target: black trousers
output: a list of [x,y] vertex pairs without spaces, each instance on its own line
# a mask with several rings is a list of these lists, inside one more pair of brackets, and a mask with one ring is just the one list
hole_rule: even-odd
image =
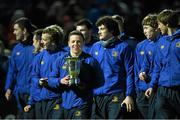
[[91,113],[92,104],[87,104],[77,107],[75,107],[70,109],[66,109],[62,107],[61,111],[63,112],[61,112],[63,116],[63,119],[90,119]]
[[149,101],[149,99],[145,96],[145,92],[141,91],[138,91],[136,99],[137,108],[139,112],[139,117],[142,118],[143,118],[147,119],[148,115]]
[[145,95],[145,92],[143,91],[138,91],[136,99],[136,103],[138,111],[138,114],[139,118],[146,119],[152,119],[154,118],[155,110],[154,106],[155,100],[155,94],[154,94],[149,98],[148,99]]
[[172,88],[164,87],[158,87],[157,96],[157,98],[155,106],[156,115],[155,118],[160,119],[173,119],[178,118],[179,120],[180,114],[180,86],[175,86],[177,87],[170,87]]
[[27,94],[17,93],[16,96],[16,100],[18,105],[18,109],[17,118],[20,119],[33,119],[34,117],[34,108],[33,108],[28,112],[24,112],[24,107],[27,105],[29,97],[29,94]]
[[59,98],[53,98],[55,99],[47,100],[43,100],[41,104],[42,106],[42,118],[45,119],[61,119],[62,118],[61,115],[61,99]]
[[94,119],[113,119],[124,118],[125,113],[126,115],[126,111],[125,109],[121,109],[121,104],[122,102],[125,98],[125,94],[123,93],[119,93],[117,94],[105,95],[95,96],[94,99],[93,107],[92,109],[92,113],[91,117]]
[[42,103],[43,102],[39,101],[35,103],[34,106],[35,119],[39,119],[43,118],[42,115]]

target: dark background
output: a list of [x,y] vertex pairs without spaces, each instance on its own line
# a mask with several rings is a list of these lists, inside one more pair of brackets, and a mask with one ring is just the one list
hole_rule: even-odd
[[[180,8],[180,0],[0,0],[0,40],[2,40],[7,48],[12,48],[11,45],[14,41],[15,38],[12,34],[11,25],[14,20],[22,16],[25,16],[32,20],[32,23],[36,25],[39,29],[47,26],[51,24],[57,24],[63,27],[66,32],[72,29],[74,22],[82,18],[86,18],[90,19],[94,24],[100,16],[107,15],[111,15],[118,14],[124,16],[126,21],[126,30],[127,34],[136,37],[140,41],[145,38],[142,32],[142,28],[141,23],[143,17],[149,13],[157,13],[165,9],[172,9],[176,10],[176,9]],[[96,33],[96,27],[94,32]]]

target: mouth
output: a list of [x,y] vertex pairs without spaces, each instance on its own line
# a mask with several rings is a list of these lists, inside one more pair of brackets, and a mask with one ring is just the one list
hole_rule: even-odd
[[47,48],[47,46],[43,44],[42,45],[43,48]]
[[99,37],[102,37],[100,34]]
[[76,50],[80,50],[80,46],[72,46],[72,49],[78,51]]
[[79,50],[79,47],[73,47],[74,50]]

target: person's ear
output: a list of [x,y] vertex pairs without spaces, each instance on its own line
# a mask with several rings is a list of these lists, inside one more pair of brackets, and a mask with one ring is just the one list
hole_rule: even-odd
[[169,24],[168,23],[164,26],[169,27]]
[[27,29],[25,27],[23,30],[23,34],[26,34],[27,33]]

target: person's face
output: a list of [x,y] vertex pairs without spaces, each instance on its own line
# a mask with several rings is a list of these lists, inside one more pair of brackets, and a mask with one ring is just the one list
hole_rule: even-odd
[[88,40],[90,36],[91,32],[90,34],[90,30],[88,30],[87,26],[83,25],[80,25],[76,27],[76,30],[80,31],[83,35],[86,41],[87,40]]
[[156,35],[156,29],[148,25],[143,25],[143,30],[144,34],[146,37],[146,38],[151,40],[155,39]]
[[84,44],[83,39],[80,35],[71,35],[69,38],[68,45],[70,48],[71,53],[76,54],[78,54],[82,52],[83,44]]
[[35,34],[33,37],[33,46],[37,49],[41,47],[41,40],[39,40],[35,37],[37,36]]
[[158,28],[159,28],[161,33],[163,34],[161,35],[165,35],[169,33],[168,32],[167,26],[160,22],[158,22]]
[[100,25],[98,28],[99,39],[105,41],[112,37],[113,36],[111,32],[107,29],[107,27],[103,25]]
[[51,37],[51,35],[47,33],[43,33],[42,36],[42,41],[41,39],[42,43],[43,49],[50,50],[52,46]]
[[16,40],[20,41],[18,40],[23,40],[24,36],[24,30],[21,29],[18,24],[14,24],[13,30],[14,28],[13,32],[14,36],[15,34]]

